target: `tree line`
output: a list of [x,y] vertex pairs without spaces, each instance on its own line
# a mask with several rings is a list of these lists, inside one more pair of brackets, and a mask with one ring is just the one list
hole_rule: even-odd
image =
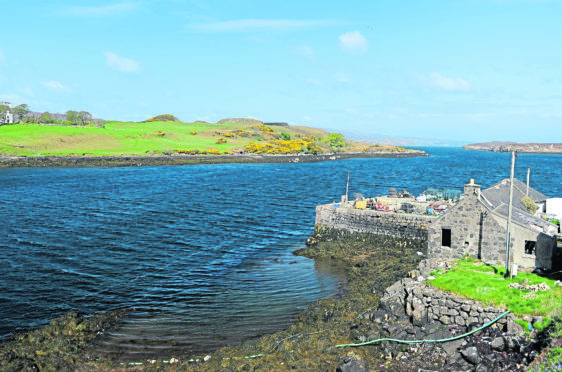
[[[54,114],[47,112],[39,113],[32,112],[27,104],[20,104],[11,109],[12,114],[14,115],[15,121],[22,123],[49,124],[76,125],[100,124],[99,121],[94,119],[91,113],[84,111],[79,111],[69,110],[63,115]],[[0,104],[0,114],[10,109],[9,106]]]

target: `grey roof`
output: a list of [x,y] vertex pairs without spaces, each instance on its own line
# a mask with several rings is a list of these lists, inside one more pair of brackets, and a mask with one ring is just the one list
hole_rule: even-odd
[[[514,179],[513,205],[512,218],[515,222],[532,228],[539,229],[546,232],[552,227],[550,223],[530,214],[520,200],[526,195],[526,184],[517,179]],[[507,218],[508,210],[510,187],[510,179],[505,179],[480,192],[484,203],[487,207],[501,215]],[[529,197],[536,202],[544,202],[548,197],[529,186]]]
[[[525,211],[515,208],[514,208],[512,212],[512,221],[513,221],[527,227],[529,227],[534,230],[548,233],[552,233],[553,225],[548,222],[529,213],[525,209]],[[508,204],[503,204],[494,210],[494,211],[503,216],[506,217],[508,216]]]
[[[510,179],[505,179],[480,192],[481,193],[491,209],[496,209],[503,204],[509,204],[510,182]],[[514,179],[514,183],[513,204],[514,208],[520,209],[526,211],[526,209],[521,200],[526,194],[526,184],[517,179]],[[529,197],[536,202],[544,202],[548,197],[529,186]]]

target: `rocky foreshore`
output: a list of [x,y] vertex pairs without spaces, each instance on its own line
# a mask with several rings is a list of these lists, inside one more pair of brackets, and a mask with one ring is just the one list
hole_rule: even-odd
[[[377,240],[379,245],[374,246],[371,239],[362,239],[360,235],[352,235],[344,239],[326,241],[320,235],[309,241],[309,246],[294,253],[346,265],[348,272],[346,291],[342,296],[317,301],[296,316],[295,323],[287,329],[201,355],[178,355],[166,360],[140,359],[133,363],[123,363],[112,357],[93,353],[90,346],[97,334],[124,315],[108,313],[105,324],[93,318],[81,318],[71,315],[55,321],[43,329],[16,335],[0,344],[0,369],[5,370],[47,370],[60,367],[69,370],[91,370],[140,369],[152,371],[257,371],[268,370],[331,371],[353,372],[381,370],[399,371],[524,371],[550,341],[544,333],[533,332],[529,339],[510,313],[469,336],[443,342],[403,343],[393,341],[369,342],[384,338],[412,341],[452,339],[478,328],[504,314],[505,310],[485,306],[477,302],[443,292],[426,284],[433,270],[447,271],[450,263],[427,260],[414,244],[405,244],[398,239],[389,238]],[[365,344],[361,346],[341,346],[361,343]]]
[[314,155],[310,154],[288,155],[259,155],[255,154],[245,155],[177,155],[151,156],[27,156],[0,156],[0,168],[39,167],[123,167],[146,166],[173,165],[214,164],[245,163],[285,163],[318,162],[357,158],[404,158],[428,156],[424,151],[412,151],[405,152],[337,153]]

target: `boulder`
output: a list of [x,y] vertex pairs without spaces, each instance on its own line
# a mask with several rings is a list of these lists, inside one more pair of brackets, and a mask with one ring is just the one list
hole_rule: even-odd
[[478,365],[481,361],[481,358],[476,347],[473,346],[466,349],[461,352],[461,354],[465,360],[474,365]]
[[336,369],[337,372],[367,372],[368,370],[366,367],[365,363],[362,358],[355,354],[356,353],[351,352],[345,357],[343,361]]

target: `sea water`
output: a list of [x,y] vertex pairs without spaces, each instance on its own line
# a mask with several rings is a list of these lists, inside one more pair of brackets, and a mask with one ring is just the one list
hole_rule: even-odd
[[[203,352],[281,329],[291,323],[295,314],[312,302],[341,292],[344,275],[338,267],[291,255],[313,231],[315,206],[340,200],[346,189],[347,175],[350,170],[349,196],[359,193],[367,197],[386,194],[389,186],[419,194],[428,188],[459,189],[472,178],[485,188],[509,176],[510,154],[466,151],[455,148],[428,148],[429,157],[394,159],[353,159],[330,162],[295,164],[234,164],[116,168],[0,169],[0,337],[19,329],[40,326],[69,311],[76,310],[86,315],[118,308],[135,309],[120,327],[97,339],[99,350],[120,350],[129,356],[178,352]],[[562,155],[519,155],[516,162],[516,176],[525,182],[527,169],[531,167],[531,186],[550,197],[562,197]]]

